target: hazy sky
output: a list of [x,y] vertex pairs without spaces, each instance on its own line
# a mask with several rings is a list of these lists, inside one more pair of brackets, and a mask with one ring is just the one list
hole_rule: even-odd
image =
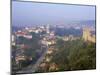
[[19,2],[13,1],[12,4],[12,24],[15,25],[38,25],[53,24],[51,25],[56,24],[65,24],[69,21],[85,20],[95,20],[95,6],[88,6],[72,5],[56,4],[41,3],[27,2]]

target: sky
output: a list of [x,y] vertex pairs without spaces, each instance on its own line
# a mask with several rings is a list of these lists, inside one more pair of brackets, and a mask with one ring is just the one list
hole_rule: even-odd
[[30,25],[28,26],[37,25],[44,25],[49,24],[53,25],[58,24],[67,24],[67,22],[74,21],[82,21],[91,20],[95,20],[95,6],[89,6],[77,5],[61,4],[56,4],[44,3],[28,2],[24,2],[12,1],[12,25],[16,26],[21,25],[21,26]]

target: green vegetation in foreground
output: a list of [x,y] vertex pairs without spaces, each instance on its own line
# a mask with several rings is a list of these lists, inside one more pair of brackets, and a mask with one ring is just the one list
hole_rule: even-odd
[[52,62],[56,63],[58,67],[58,70],[57,71],[76,70],[80,70],[95,69],[96,67],[96,50],[95,45],[94,43],[86,42],[85,42],[82,40],[81,39],[72,41],[66,41],[66,42],[60,39],[58,39],[57,42],[56,46],[58,50],[54,53],[53,52],[53,57],[51,61]]

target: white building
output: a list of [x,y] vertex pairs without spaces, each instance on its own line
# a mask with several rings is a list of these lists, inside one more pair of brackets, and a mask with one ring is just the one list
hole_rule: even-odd
[[24,35],[24,37],[28,39],[32,39],[32,35]]
[[48,50],[47,53],[48,54],[52,54],[54,52],[52,50]]
[[11,42],[12,40],[12,45],[15,46],[15,39],[16,41],[15,35],[12,35]]
[[50,31],[50,28],[49,23],[46,28],[46,31],[49,35]]

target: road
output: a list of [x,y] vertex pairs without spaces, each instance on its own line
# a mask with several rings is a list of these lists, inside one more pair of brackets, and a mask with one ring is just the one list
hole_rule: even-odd
[[39,65],[43,60],[47,52],[48,48],[48,46],[44,47],[46,48],[44,52],[41,56],[37,61],[35,64],[32,64],[25,68],[24,67],[21,71],[15,72],[18,73],[33,73],[37,70]]

